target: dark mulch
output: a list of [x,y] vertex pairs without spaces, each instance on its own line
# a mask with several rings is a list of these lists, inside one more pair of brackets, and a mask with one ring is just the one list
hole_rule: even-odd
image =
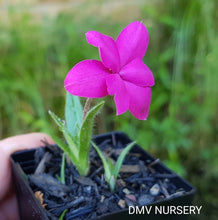
[[[75,168],[68,160],[66,163],[66,169],[65,173],[66,179],[66,185],[62,184],[58,179],[60,172],[62,152],[57,146],[49,146],[46,148],[40,148],[36,150],[35,155],[36,164],[39,164],[34,175],[28,175],[30,185],[36,196],[40,201],[43,207],[47,210],[47,214],[50,219],[57,219],[66,208],[68,210],[65,216],[65,220],[86,220],[94,218],[98,216],[126,208],[130,205],[146,205],[156,201],[160,201],[166,198],[170,198],[178,196],[184,193],[183,189],[178,189],[170,180],[176,176],[173,174],[157,171],[155,168],[159,161],[158,159],[154,161],[142,159],[139,153],[129,153],[126,158],[118,179],[115,192],[111,193],[105,180],[102,163],[94,149],[91,149],[90,155],[91,167],[90,171],[87,177],[80,177]],[[124,146],[118,140],[113,148],[108,141],[104,141],[100,146],[104,153],[115,161]]]

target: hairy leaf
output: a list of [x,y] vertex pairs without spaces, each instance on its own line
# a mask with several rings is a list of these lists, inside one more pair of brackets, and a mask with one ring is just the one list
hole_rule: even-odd
[[49,113],[50,115],[59,127],[60,130],[63,134],[66,140],[71,151],[75,156],[78,160],[79,153],[78,152],[79,148],[78,144],[75,143],[74,138],[68,131],[68,129],[66,127],[65,123],[57,116],[53,112],[49,111]]
[[53,135],[51,134],[52,139],[53,139],[58,146],[66,153],[73,162],[74,163],[78,162],[77,161],[77,159],[71,151],[69,147],[60,139],[55,135]]
[[[82,124],[82,126],[80,132],[80,139],[79,158],[81,170],[79,170],[80,174],[84,175],[88,172],[89,166],[89,157],[90,141],[92,136],[94,120],[95,117],[104,104],[104,100],[97,105],[93,107],[93,108],[89,110]],[[82,172],[84,173],[81,173]]]
[[66,96],[65,113],[65,117],[66,125],[67,129],[71,135],[71,136],[76,137],[76,136],[79,132],[79,128],[81,127],[82,122],[82,118],[83,112],[79,97],[77,96],[71,95],[71,94],[67,92]]

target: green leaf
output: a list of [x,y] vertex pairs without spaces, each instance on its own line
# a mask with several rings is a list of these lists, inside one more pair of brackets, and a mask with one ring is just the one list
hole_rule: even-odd
[[97,105],[93,107],[93,108],[89,110],[82,124],[80,132],[80,141],[79,156],[80,166],[79,170],[78,170],[81,175],[86,175],[88,171],[89,167],[89,153],[90,143],[92,135],[93,129],[94,119],[97,114],[104,104],[104,100]]
[[113,171],[115,167],[114,164],[113,164],[111,159],[109,158],[107,158],[107,162],[109,167],[111,171]]
[[111,192],[113,192],[115,190],[116,182],[116,178],[112,175],[109,181],[109,184]]
[[137,142],[133,141],[135,142],[132,142],[125,147],[119,156],[114,169],[113,175],[115,179],[116,180],[119,173],[120,169],[127,154],[135,144]]
[[65,117],[66,125],[67,129],[71,135],[71,136],[76,137],[76,136],[79,132],[80,126],[81,128],[83,112],[79,97],[77,96],[71,95],[71,94],[67,92],[66,96],[65,113]]
[[68,145],[67,145],[60,139],[55,135],[53,135],[51,134],[52,139],[53,139],[58,146],[65,152],[72,161],[75,165],[76,164],[78,160],[75,156],[71,150]]
[[109,157],[106,159],[105,157],[98,147],[93,141],[92,143],[93,147],[94,147],[102,161],[104,168],[106,180],[109,186],[111,191],[113,192],[115,188],[116,184],[116,180],[123,162],[125,158],[125,157],[130,150],[135,144],[136,142],[134,141],[127,145],[127,147],[125,147],[119,156],[115,166],[113,164]]
[[116,183],[116,179],[113,174],[114,172],[115,167],[114,166],[110,158],[106,158],[98,147],[93,141],[92,143],[93,147],[94,147],[102,161],[104,169],[105,175],[106,180],[109,186],[111,191],[113,192],[115,188]]
[[61,169],[61,173],[60,178],[62,183],[65,184],[65,161],[66,155],[67,154],[63,153],[62,158]]
[[113,170],[111,170],[111,166],[109,164],[107,160],[101,151],[98,147],[94,142],[91,142],[93,146],[97,152],[102,161],[104,168],[106,180],[107,180],[107,181],[109,185],[112,174]]
[[62,120],[52,112],[50,110],[49,113],[52,118],[56,123],[59,127],[60,130],[63,134],[66,140],[71,151],[71,154],[74,154],[78,161],[79,152],[79,148],[78,144],[75,143],[73,136],[72,137],[70,133],[69,133],[63,120]]
[[49,110],[48,112],[52,118],[58,126],[61,132],[62,130],[62,133],[64,129],[66,129],[65,125],[63,120],[61,119],[51,111]]
[[57,180],[61,182],[61,178],[57,175],[56,176]]
[[66,210],[68,209],[64,210],[58,220],[63,220],[65,215],[68,210]]

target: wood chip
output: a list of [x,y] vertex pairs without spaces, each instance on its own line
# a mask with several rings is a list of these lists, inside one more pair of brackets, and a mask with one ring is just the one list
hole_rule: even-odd
[[[123,150],[124,149],[112,149],[111,152],[112,153],[118,156],[120,155]],[[139,153],[133,153],[129,152],[128,155],[135,156],[135,157],[139,157],[142,155]]]
[[94,180],[93,182],[90,178],[82,176],[80,176],[74,179],[79,183],[83,185],[95,186]]
[[122,179],[118,179],[117,181],[118,185],[122,186],[122,188],[126,187],[126,181],[125,183]]
[[129,195],[130,193],[130,191],[126,188],[124,188],[123,191],[126,195]]
[[127,195],[129,194],[125,195],[125,198],[131,201],[136,202],[137,200],[135,196],[136,195],[131,194]]
[[45,163],[51,161],[49,160],[53,157],[52,156],[49,152],[46,152],[38,165],[34,173],[36,175],[40,175],[38,174],[44,173],[45,169]]
[[118,203],[118,204],[121,208],[125,208],[126,207],[126,203],[125,200],[120,199]]
[[100,202],[103,203],[105,199],[105,195],[104,197],[102,194]]
[[54,196],[58,198],[61,198],[65,196],[69,193],[71,189],[69,186],[65,185],[60,182],[55,178],[49,175],[44,173],[45,174],[33,175],[29,175],[29,180],[35,185],[42,190],[46,191],[49,195]]
[[47,207],[47,204],[43,204],[43,193],[40,191],[36,191],[35,194],[36,199],[38,199],[39,200],[42,207],[45,208],[46,205]]
[[122,165],[121,170],[120,168],[120,172],[125,173],[137,173],[141,170],[140,169],[139,165]]

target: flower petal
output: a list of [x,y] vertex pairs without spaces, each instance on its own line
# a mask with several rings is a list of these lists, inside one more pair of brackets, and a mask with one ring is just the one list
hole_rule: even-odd
[[147,30],[143,23],[138,21],[136,21],[131,23],[121,32],[116,41],[117,47],[119,52],[120,58],[121,67],[125,65],[129,62],[138,57],[138,58],[142,58],[145,54],[148,45],[149,39],[148,31]]
[[149,112],[149,108],[151,99],[151,88],[149,87],[140,87],[128,82],[125,82],[126,87],[130,101],[129,111],[137,118],[141,120],[146,120]]
[[117,111],[117,115],[119,115],[127,111],[129,107],[129,98],[127,94],[127,90],[126,89],[125,84],[121,78],[120,78],[119,74],[111,74],[106,77],[106,81],[109,95],[115,95],[114,98],[116,106]]
[[102,62],[105,66],[106,67],[110,69],[115,73],[116,73],[119,71],[120,67],[120,62],[119,53],[117,49],[116,44],[113,38],[109,36],[105,35],[102,34],[96,31],[90,31],[86,33],[86,36],[88,43],[94,46],[99,48],[99,52]]
[[98,98],[106,96],[108,94],[107,90],[105,77],[110,74],[107,68],[105,68],[103,64],[100,61],[96,60],[84,60],[74,66],[68,73],[66,77],[64,82],[65,86],[65,89],[70,93],[77,96],[92,98]]
[[123,80],[131,82],[139,86],[152,86],[155,84],[153,75],[151,71],[143,62],[140,58],[136,58],[122,68],[119,73]]

